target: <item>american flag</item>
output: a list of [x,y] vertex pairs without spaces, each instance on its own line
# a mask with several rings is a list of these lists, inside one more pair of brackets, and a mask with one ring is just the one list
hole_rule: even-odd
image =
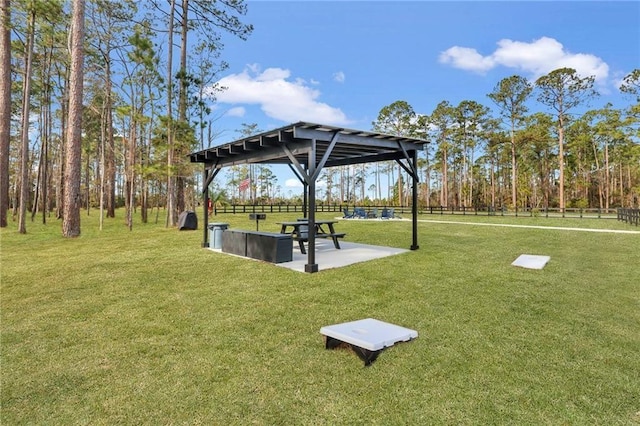
[[247,175],[240,183],[238,189],[242,192],[246,191],[249,187],[250,183],[250,179]]

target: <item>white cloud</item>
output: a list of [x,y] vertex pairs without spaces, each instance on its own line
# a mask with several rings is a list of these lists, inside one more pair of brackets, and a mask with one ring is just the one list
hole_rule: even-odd
[[245,66],[252,71],[254,73],[259,73],[261,68],[259,64],[257,63],[252,63],[254,64],[249,64]]
[[285,183],[285,187],[290,188],[301,188],[304,186],[303,185],[298,179],[292,178],[291,179],[287,179]]
[[319,90],[313,88],[303,79],[291,79],[291,70],[279,68],[269,68],[261,72],[257,64],[251,64],[241,73],[228,75],[217,82],[219,86],[227,88],[226,90],[216,93],[216,98],[219,103],[236,104],[247,104],[258,105],[267,116],[286,122],[308,121],[329,124],[342,125],[351,123],[342,111],[318,100],[321,94]]
[[458,68],[475,72],[484,73],[498,66],[513,68],[526,72],[533,78],[539,77],[559,68],[566,67],[573,68],[582,76],[595,76],[596,81],[601,82],[605,81],[609,74],[609,67],[602,59],[592,54],[580,53],[573,53],[565,49],[563,45],[555,39],[547,37],[542,37],[530,43],[503,39],[497,42],[498,47],[491,55],[483,56],[475,49],[466,47],[454,46],[441,53],[439,57],[440,62]]
[[[285,183],[285,187],[290,188],[302,188],[303,184],[296,178],[290,178],[292,179],[287,179]],[[327,186],[326,181],[322,180],[318,180],[317,182],[316,180],[316,188],[323,188]]]
[[244,117],[246,110],[244,107],[234,107],[230,109],[225,113],[226,116],[237,117]]
[[[255,77],[255,81],[264,82],[268,82],[278,80],[284,80],[290,76],[290,71],[285,69],[277,68],[268,68],[263,72]],[[297,83],[300,81],[298,80],[295,82]]]
[[344,72],[340,71],[335,73],[334,72],[333,77],[334,81],[341,83],[344,83],[346,78]]
[[448,49],[444,52],[440,54],[439,59],[440,63],[451,64],[453,67],[457,68],[483,73],[494,67],[495,63],[488,57],[484,57],[478,53],[475,49],[455,46]]

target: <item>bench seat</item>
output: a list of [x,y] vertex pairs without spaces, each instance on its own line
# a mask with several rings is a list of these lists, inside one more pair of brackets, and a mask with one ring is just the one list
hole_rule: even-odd
[[[346,237],[346,233],[319,233],[314,237],[319,238],[332,238],[333,242],[336,249],[340,249],[340,247],[338,239]],[[293,235],[293,240],[298,241],[300,249],[302,254],[306,254],[306,250],[304,246],[304,242],[308,242],[308,235],[303,233],[303,236],[297,236]]]

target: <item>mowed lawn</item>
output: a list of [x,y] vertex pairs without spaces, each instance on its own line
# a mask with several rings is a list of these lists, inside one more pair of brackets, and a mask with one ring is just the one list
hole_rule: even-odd
[[[27,223],[28,235],[18,235],[14,227],[1,230],[1,424],[128,424],[279,425],[356,424],[396,425],[522,424],[615,425],[640,424],[640,235],[485,226],[424,222],[419,224],[419,250],[342,268],[306,274],[201,248],[203,230],[182,232],[159,225],[136,223],[132,232],[125,228],[122,210],[117,218],[107,220],[101,232],[96,211],[83,217],[81,238],[66,240],[60,236],[60,222]],[[389,348],[368,368],[349,350],[324,350],[321,326],[370,317],[418,330],[418,339]],[[348,241],[405,248],[411,246],[411,221],[341,221],[337,226]],[[640,230],[614,220],[427,216],[419,219]],[[551,256],[544,270],[527,270],[509,265],[523,253]],[[277,232],[280,220],[295,220],[299,213],[269,214],[259,229]],[[231,223],[231,227],[256,228],[244,214],[217,216],[211,221]]]

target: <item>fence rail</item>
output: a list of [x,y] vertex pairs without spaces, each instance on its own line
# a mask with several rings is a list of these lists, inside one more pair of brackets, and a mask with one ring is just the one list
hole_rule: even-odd
[[[626,209],[574,208],[528,208],[522,209],[462,207],[442,206],[421,206],[418,214],[441,215],[511,216],[520,217],[541,217],[614,219],[621,220],[621,210],[628,210],[635,211],[635,224],[638,224],[637,214],[638,210]],[[255,205],[238,204],[229,206],[214,207],[213,215],[224,214],[269,213],[300,213],[304,211],[303,204],[265,204]],[[353,211],[355,207],[363,207],[367,210],[393,208],[396,214],[411,214],[412,210],[411,206],[399,206],[369,205],[365,206],[348,204],[327,204],[317,203],[315,212],[334,212],[342,214],[345,210]]]
[[612,219],[616,219],[616,209],[586,208],[524,208],[520,209],[492,208],[455,207],[437,206],[430,206],[420,210],[421,214],[456,215],[512,216],[519,217],[540,217],[551,218],[555,217],[564,218],[583,218]]
[[620,221],[624,221],[634,225],[638,226],[640,222],[640,209],[619,208],[617,211],[617,219]]

